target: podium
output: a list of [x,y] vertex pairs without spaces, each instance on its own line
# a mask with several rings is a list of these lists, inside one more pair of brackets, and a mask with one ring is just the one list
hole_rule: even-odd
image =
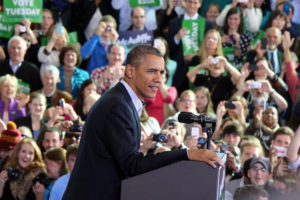
[[[121,200],[173,200],[181,200],[185,199],[192,200],[220,200],[224,194],[225,167],[218,166],[216,169],[207,164],[208,163],[193,161],[181,161],[134,177],[123,180],[121,187]],[[226,154],[218,153],[218,155],[222,160],[225,166],[226,158]]]

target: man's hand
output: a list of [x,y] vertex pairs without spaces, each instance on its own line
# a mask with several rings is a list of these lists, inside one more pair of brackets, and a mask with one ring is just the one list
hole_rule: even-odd
[[178,41],[188,33],[188,30],[185,28],[181,28],[175,36],[176,40],[178,40]]
[[224,165],[221,160],[222,159],[218,157],[217,154],[207,149],[191,149],[193,150],[188,150],[188,154],[189,160],[199,161],[203,161],[207,163],[213,167],[214,168],[216,168],[217,167],[214,162],[215,162],[221,166],[225,166]]

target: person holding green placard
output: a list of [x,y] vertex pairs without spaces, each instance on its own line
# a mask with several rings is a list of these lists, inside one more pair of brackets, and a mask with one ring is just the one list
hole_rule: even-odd
[[67,31],[63,26],[62,24],[56,24],[56,25],[52,27],[49,34],[52,36],[49,39],[49,41],[46,46],[42,46],[39,50],[38,55],[38,61],[42,63],[41,68],[46,67],[44,66],[50,65],[59,66],[59,54],[62,48],[67,45],[68,39],[68,35]]
[[[184,15],[177,18],[171,20],[168,27],[168,41],[170,52],[170,58],[177,62],[177,68],[173,80],[173,84],[177,89],[179,93],[188,88],[188,81],[185,75],[188,70],[186,62],[190,62],[192,58],[196,54],[190,54],[184,55],[183,51],[182,42],[182,38],[188,33],[187,29],[181,27],[184,20],[190,20],[203,19],[203,17],[198,14],[198,10],[202,4],[202,0],[186,0],[186,7]],[[212,24],[209,20],[205,20],[204,29],[199,32],[204,31],[204,33],[213,28]]]

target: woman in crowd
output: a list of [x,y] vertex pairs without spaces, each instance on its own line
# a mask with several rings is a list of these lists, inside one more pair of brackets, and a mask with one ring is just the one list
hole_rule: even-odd
[[86,79],[81,85],[80,89],[79,89],[77,97],[73,106],[76,113],[80,116],[82,120],[85,120],[86,116],[86,114],[84,114],[84,109],[83,111],[85,98],[89,95],[93,93],[96,93],[97,86],[96,85],[92,79]]
[[189,66],[194,66],[199,64],[203,62],[207,57],[214,56],[223,56],[222,47],[222,42],[221,37],[218,31],[214,29],[210,29],[206,34],[202,43],[201,44],[199,51],[199,55],[193,57],[191,63],[190,62]]
[[18,81],[16,77],[8,74],[1,77],[0,78],[0,115],[1,119],[5,122],[5,125],[8,121],[12,121],[19,117],[23,117],[26,116],[26,110],[25,106],[27,102],[26,102],[25,98],[24,101],[20,101],[16,100],[16,95],[18,87]]
[[28,104],[29,109],[29,113],[30,114],[25,117],[18,118],[14,120],[18,127],[22,126],[26,126],[29,127],[32,133],[32,138],[37,139],[38,133],[39,135],[40,130],[44,125],[51,126],[54,124],[53,120],[49,120],[46,124],[46,121],[44,117],[44,115],[46,108],[46,98],[43,94],[39,93],[33,93],[30,98],[30,100]]
[[197,112],[199,113],[203,113],[212,118],[215,118],[215,115],[213,109],[213,104],[211,100],[211,95],[209,90],[208,89],[208,88],[201,86],[194,88],[194,92],[196,95],[196,104]]
[[[233,8],[237,8],[241,9],[242,13],[242,16],[244,16],[247,22],[247,24],[245,24],[245,32],[256,33],[259,29],[262,19],[262,12],[260,8],[259,7],[255,7],[254,0],[250,0],[241,2],[238,0],[233,0],[231,4],[226,5],[216,20],[217,25],[222,26],[226,23],[226,15],[228,15],[229,10]],[[241,17],[241,21],[245,20]]]
[[41,196],[43,193],[43,199],[49,199],[51,189],[52,189],[53,185],[58,178],[70,172],[69,171],[69,170],[66,158],[66,150],[62,148],[58,147],[54,147],[45,152],[45,161],[47,172],[48,177],[52,180],[49,185],[44,185],[40,183],[37,183],[34,187],[34,191],[36,195],[37,196]]
[[271,12],[267,22],[266,25],[266,29],[270,28],[271,27],[275,27],[279,29],[282,33],[285,31],[287,24],[287,17],[285,13],[283,11],[279,10],[275,10]]
[[[231,97],[234,86],[238,81],[240,77],[240,72],[230,64],[225,57],[221,56],[210,56],[206,54],[205,58],[202,62],[187,73],[187,76],[190,82],[197,86],[205,86],[210,90],[211,94],[211,98],[214,106],[215,111],[219,102],[223,100],[227,100]],[[219,34],[216,32],[214,32],[215,36],[218,36],[213,40],[209,42],[214,43],[216,48],[217,43],[221,40]],[[208,75],[204,74],[199,74],[199,72],[204,69],[207,69],[209,73]],[[229,72],[230,76],[224,76],[225,69]],[[210,35],[209,31],[206,35]],[[209,37],[204,37],[210,40]]]
[[49,37],[50,35],[50,31],[51,29],[54,25],[55,21],[54,16],[51,10],[47,9],[43,9],[42,19],[41,26],[39,30],[34,30],[35,33],[38,38],[41,39],[41,37]]
[[219,28],[218,27],[216,23],[216,20],[219,15],[221,11],[221,10],[218,4],[214,3],[211,3],[208,7],[205,14],[205,18],[209,20],[213,23],[215,29]]
[[[0,174],[0,193],[1,199],[32,199],[36,199],[35,195],[33,191],[33,181],[40,173],[44,173],[46,172],[43,161],[41,152],[39,148],[34,140],[29,138],[25,138],[15,146],[15,147],[3,170]],[[12,176],[12,170],[17,171],[16,176]]]
[[60,72],[60,81],[57,85],[58,90],[66,91],[72,94],[73,99],[75,99],[76,98],[81,85],[85,80],[89,79],[89,75],[88,72],[84,70],[76,67],[80,65],[82,59],[80,53],[79,49],[74,45],[70,44],[62,48],[62,49],[59,55],[59,60],[61,64],[58,68]]
[[242,62],[245,58],[246,52],[247,52],[250,41],[248,34],[244,33],[244,29],[243,14],[241,8],[237,7],[232,7],[228,12],[225,19],[224,25],[222,31],[223,35],[222,36],[222,45],[224,49],[225,49],[234,48],[234,53],[229,51],[227,52],[224,50],[225,52],[224,53],[229,61],[230,62],[236,66],[234,67],[241,67]]
[[50,65],[59,66],[60,63],[59,58],[60,51],[61,51],[63,47],[67,45],[68,39],[68,34],[65,28],[60,24],[56,24],[50,29],[49,34],[49,41],[46,46],[44,46],[40,47],[38,54],[38,59],[41,64],[42,62],[41,68],[47,65]]

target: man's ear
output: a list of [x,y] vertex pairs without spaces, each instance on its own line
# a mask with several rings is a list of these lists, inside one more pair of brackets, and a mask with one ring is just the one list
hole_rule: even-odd
[[129,78],[130,79],[134,76],[134,72],[135,72],[134,66],[133,66],[129,64],[128,63],[125,67],[125,76]]

